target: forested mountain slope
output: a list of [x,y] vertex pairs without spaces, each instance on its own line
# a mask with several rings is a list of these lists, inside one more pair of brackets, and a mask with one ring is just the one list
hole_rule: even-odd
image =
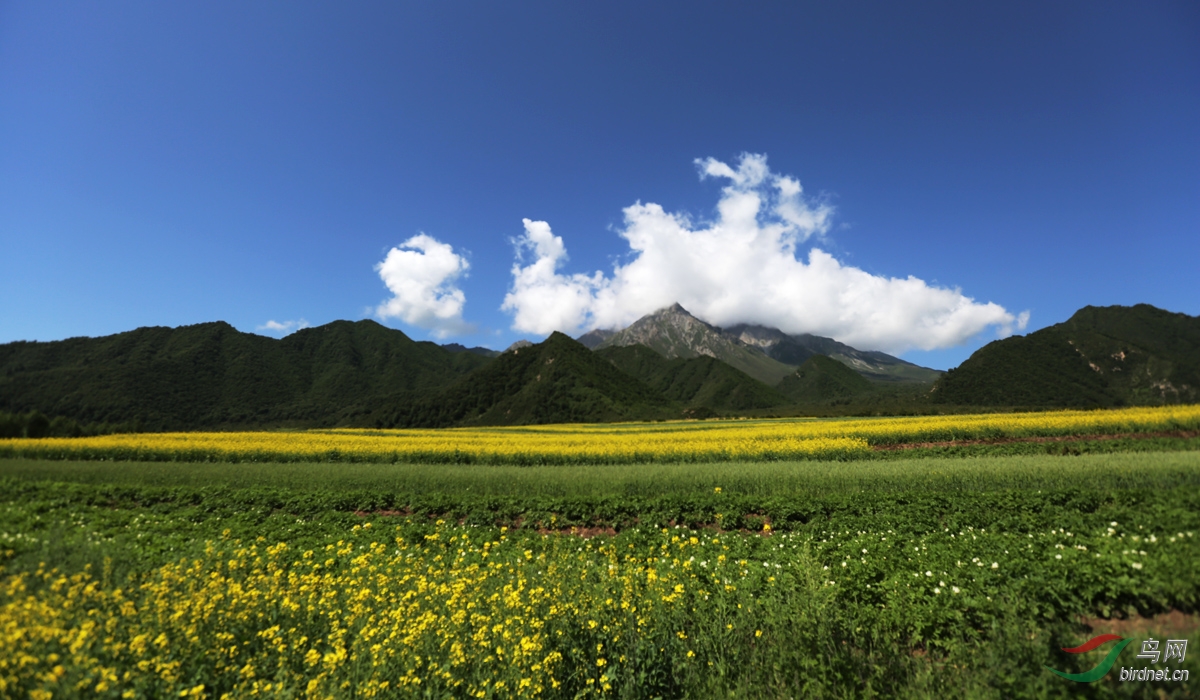
[[19,342],[0,345],[0,411],[19,412],[36,409],[48,415],[69,417],[82,422],[137,423],[144,429],[159,430],[270,425],[328,425],[361,420],[387,404],[440,389],[491,359],[472,352],[450,352],[433,343],[413,341],[400,331],[366,320],[357,322],[339,321],[276,339],[240,332],[223,321],[175,328],[151,327],[99,338],[79,338],[50,342]]
[[1113,406],[1195,402],[1200,400],[1200,318],[1167,311],[1148,305],[1132,306],[1084,307],[1066,321],[1023,336],[1016,336],[990,343],[947,374],[934,387],[933,398],[936,402],[983,406]]

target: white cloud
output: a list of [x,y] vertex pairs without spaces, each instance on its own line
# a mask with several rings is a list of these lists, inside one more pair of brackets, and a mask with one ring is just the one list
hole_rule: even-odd
[[381,319],[399,319],[406,323],[430,330],[435,337],[442,338],[450,335],[467,332],[473,328],[461,318],[466,296],[454,283],[470,269],[467,260],[454,252],[453,247],[425,234],[419,234],[392,248],[383,261],[374,267],[393,295],[374,310]]
[[257,327],[257,331],[265,331],[278,334],[287,335],[295,331],[309,327],[310,323],[303,318],[299,320],[290,320],[283,322],[278,322],[274,320],[270,320],[264,324]]
[[[592,328],[619,328],[652,311],[677,302],[702,319],[715,324],[758,323],[793,333],[811,333],[832,337],[856,347],[896,353],[915,348],[929,350],[957,345],[991,326],[1003,337],[1027,325],[1028,312],[1015,316],[997,304],[977,302],[957,289],[934,286],[914,277],[894,278],[875,275],[842,263],[817,246],[798,259],[797,246],[813,239],[820,241],[829,230],[834,209],[826,203],[805,196],[798,180],[770,172],[763,155],[744,154],[735,167],[711,158],[696,161],[701,176],[729,180],[722,191],[715,221],[695,224],[685,215],[665,212],[660,205],[640,202],[624,209],[624,228],[618,232],[629,244],[631,256],[626,264],[615,264],[612,273],[568,274],[559,271],[568,258],[562,238],[553,234],[548,223],[524,220],[525,234],[517,240],[518,260],[512,269],[513,283],[501,309],[512,313],[514,330],[542,334],[557,330],[573,333]],[[532,251],[534,261],[524,266],[521,252]]]
[[[606,283],[601,272],[590,277],[582,274],[562,275],[556,271],[568,258],[561,237],[553,235],[548,224],[524,219],[525,235],[516,240],[518,259],[512,269],[514,283],[501,308],[514,313],[513,329],[543,334],[556,330],[575,330],[591,312],[595,302],[594,291]],[[519,264],[524,249],[532,251],[535,261],[524,268]]]

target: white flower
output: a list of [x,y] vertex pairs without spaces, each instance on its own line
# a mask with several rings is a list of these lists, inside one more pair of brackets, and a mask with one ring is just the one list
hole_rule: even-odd
[[1140,570],[1143,568],[1143,564],[1139,562],[1132,562],[1131,565],[1134,569]]
[[843,561],[841,565],[843,568],[847,567],[847,562]]
[[960,589],[956,586],[952,586],[952,591],[955,595],[960,593]]
[[1060,554],[1056,554],[1055,557],[1056,559],[1060,560],[1062,559],[1062,555]]
[[933,591],[935,594],[936,595],[940,595],[942,589],[934,587]]
[[932,575],[933,575],[931,571],[926,571],[925,574],[928,577],[932,577]]
[[997,562],[993,562],[991,566],[992,569],[998,569],[998,565],[999,566]]

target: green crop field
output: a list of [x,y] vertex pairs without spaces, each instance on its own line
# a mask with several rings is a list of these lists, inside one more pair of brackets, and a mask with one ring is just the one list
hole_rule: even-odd
[[[101,697],[486,697],[759,698],[820,697],[1191,697],[1193,681],[1120,682],[1118,668],[1145,665],[1133,659],[1142,639],[1196,638],[1200,580],[1200,455],[1191,437],[1079,443],[1070,451],[1037,443],[1038,454],[1000,454],[1008,445],[981,445],[971,457],[886,454],[867,460],[532,466],[432,465],[353,463],[220,463],[0,460],[0,630],[8,650],[0,655],[0,698]],[[1061,651],[1109,631],[1134,639],[1111,672],[1091,684],[1067,680],[1044,667],[1077,674],[1098,665],[1110,647],[1076,655]]]

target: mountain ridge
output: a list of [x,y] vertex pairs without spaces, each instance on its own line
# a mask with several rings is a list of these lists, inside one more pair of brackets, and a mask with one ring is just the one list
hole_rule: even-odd
[[653,349],[636,344],[625,346],[612,346],[596,350],[595,354],[607,360],[619,369],[643,382],[667,398],[679,402],[688,407],[735,411],[779,406],[789,403],[788,399],[773,388],[715,358],[707,356],[667,359]]
[[300,330],[280,339],[245,333],[222,321],[176,327],[146,327],[99,338],[78,337],[61,341],[22,341],[0,345],[0,410],[14,413],[35,410],[91,423],[139,423],[146,429],[156,430],[268,425],[325,426],[365,418],[390,401],[440,388],[491,360],[472,352],[455,353],[369,320],[341,321]]
[[[838,341],[787,336],[776,329],[743,325],[723,331],[673,306],[633,330],[675,352],[673,359],[644,344],[620,344],[621,332],[614,332],[597,351],[556,332],[540,344],[517,342],[504,352],[419,341],[372,321],[340,321],[300,330],[281,339],[243,333],[223,321],[169,328],[147,327],[108,336],[47,342],[21,341],[0,345],[0,410],[20,432],[50,421],[65,433],[110,429],[167,430],[521,424],[564,421],[654,420],[687,416],[915,412],[1020,407],[1093,407],[1200,402],[1200,318],[1141,305],[1082,308],[1061,324],[987,344],[933,384],[875,379],[815,350],[849,353]],[[761,367],[787,373],[773,386],[716,356],[732,347]],[[813,352],[796,368],[767,356],[761,347],[798,356]],[[861,353],[869,362],[886,360],[884,354]],[[745,347],[739,337],[748,337],[757,347]]]
[[791,367],[772,359],[756,348],[751,348],[722,333],[720,329],[696,317],[677,303],[646,315],[629,326],[614,333],[596,346],[597,350],[612,346],[643,345],[659,353],[668,359],[707,356],[719,359],[771,387],[792,371]]
[[669,359],[677,357],[686,358],[707,355],[721,360],[770,386],[776,385],[814,355],[827,355],[867,378],[879,382],[932,383],[941,375],[941,371],[925,368],[878,351],[862,351],[830,338],[806,334],[789,335],[778,329],[754,324],[736,324],[724,329],[708,323],[688,312],[682,305],[676,303],[643,316],[626,328],[618,330],[592,330],[578,337],[579,341],[596,350],[616,346],[642,345],[653,349]]
[[563,334],[555,332],[541,343],[511,348],[490,363],[433,395],[399,407],[386,423],[391,427],[435,428],[456,425],[507,425],[602,422],[624,420],[678,417],[678,406],[635,378],[621,371],[585,346]]
[[994,341],[978,350],[934,385],[933,402],[972,405],[1095,407],[1193,402],[1200,399],[1200,318],[1167,311],[1145,304],[1131,306],[1083,307],[1065,321],[1025,335]]

